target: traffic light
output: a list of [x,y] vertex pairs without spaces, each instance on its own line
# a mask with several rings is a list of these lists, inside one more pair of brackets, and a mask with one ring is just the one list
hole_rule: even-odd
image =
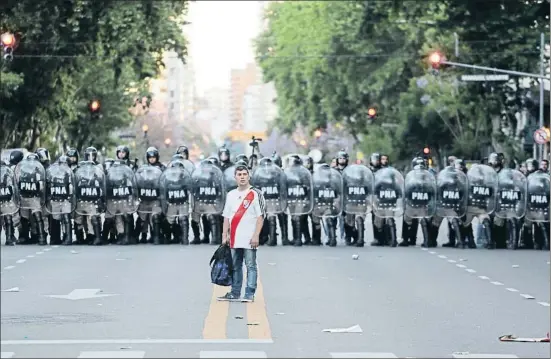
[[100,115],[101,105],[100,101],[96,99],[95,99],[91,101],[90,102],[88,106],[92,119],[99,119]]
[[0,40],[2,44],[3,52],[3,56],[6,61],[10,61],[13,60],[13,51],[16,44],[16,39],[14,35],[12,33],[6,32],[1,35]]
[[428,147],[424,147],[423,152],[424,156],[426,156],[430,155],[430,148]]
[[374,119],[375,119],[377,115],[377,111],[374,107],[370,107],[367,112],[369,119],[373,120]]

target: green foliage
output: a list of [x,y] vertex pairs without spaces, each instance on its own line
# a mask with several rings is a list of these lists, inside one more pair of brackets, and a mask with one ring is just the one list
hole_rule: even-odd
[[[466,83],[458,81],[459,75],[473,72],[458,68],[442,68],[435,77],[426,59],[432,51],[439,50],[451,61],[529,72],[539,72],[539,32],[548,32],[549,2],[512,0],[507,2],[465,0],[420,1],[379,1],[273,2],[265,13],[270,25],[256,40],[257,55],[266,81],[274,81],[278,96],[279,117],[276,126],[291,134],[299,125],[311,129],[326,127],[328,123],[342,122],[359,143],[358,148],[365,152],[384,151],[396,158],[409,159],[427,144],[440,154],[451,153],[469,158],[479,158],[489,148],[510,154],[518,150],[522,127],[516,120],[518,112],[527,110],[526,91],[513,80],[508,83]],[[370,106],[379,110],[375,122],[368,121],[367,110]],[[459,58],[454,57],[456,35],[459,40]]]
[[[30,151],[39,144],[83,147],[93,145],[100,147],[111,145],[114,139],[110,137],[115,129],[125,127],[133,120],[129,110],[138,101],[146,106],[151,102],[151,95],[148,91],[148,81],[159,73],[162,64],[161,59],[165,50],[173,50],[182,60],[186,55],[186,43],[182,31],[188,4],[185,0],[174,1],[56,0],[41,2],[26,0],[10,0],[8,5],[0,11],[0,21],[3,25],[2,31],[9,31],[16,34],[18,41],[13,62],[2,62],[2,84],[0,88],[0,99],[3,105],[0,109],[0,127],[10,130],[0,132],[0,148],[13,147],[27,147]],[[92,99],[98,99],[101,104],[101,119],[92,120],[87,106]]]

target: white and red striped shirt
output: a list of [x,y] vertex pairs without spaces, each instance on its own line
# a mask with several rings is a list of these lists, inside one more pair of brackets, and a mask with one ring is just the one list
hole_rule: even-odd
[[256,229],[256,224],[258,217],[265,216],[265,201],[262,192],[253,187],[242,191],[235,189],[227,193],[223,216],[230,220],[230,248],[251,248],[250,242]]

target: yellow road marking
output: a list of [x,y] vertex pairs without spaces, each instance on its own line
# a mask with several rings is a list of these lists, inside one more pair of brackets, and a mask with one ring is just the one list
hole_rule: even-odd
[[213,291],[208,314],[205,320],[202,334],[204,339],[226,339],[227,335],[226,334],[227,321],[229,310],[229,302],[225,301],[218,301],[216,297],[222,296],[229,291],[228,287],[213,285]]
[[267,313],[262,283],[259,276],[258,276],[256,293],[254,302],[250,303],[246,303],[247,309],[247,324],[258,323],[258,325],[248,325],[248,335],[249,339],[272,339],[271,331]]

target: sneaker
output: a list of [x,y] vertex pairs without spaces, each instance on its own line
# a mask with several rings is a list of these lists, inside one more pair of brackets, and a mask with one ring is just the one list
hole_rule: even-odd
[[254,295],[245,295],[242,300],[244,302],[254,302]]
[[220,301],[237,301],[239,300],[239,296],[237,296],[230,292],[228,292],[223,296],[216,298]]

